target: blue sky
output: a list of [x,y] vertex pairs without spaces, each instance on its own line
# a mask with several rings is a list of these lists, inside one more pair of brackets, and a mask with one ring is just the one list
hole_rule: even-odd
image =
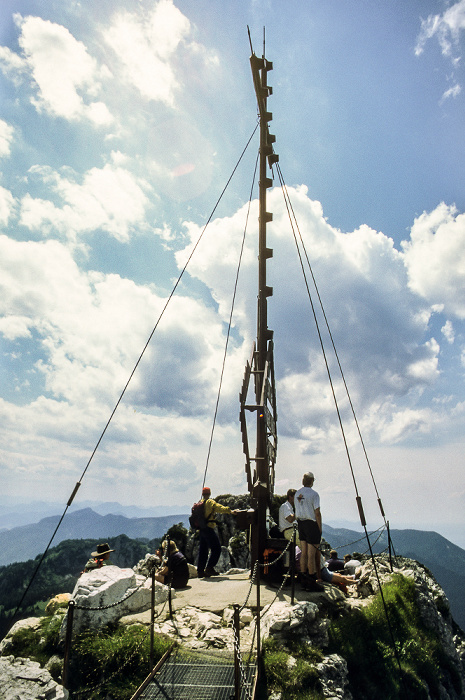
[[[434,528],[463,546],[465,486],[463,474],[465,337],[464,52],[465,2],[302,2],[124,1],[17,1],[3,2],[0,11],[0,470],[4,499],[10,502],[38,499],[67,502],[188,255],[258,120],[249,63],[248,24],[256,52],[260,55],[266,25],[266,54],[275,66],[268,78],[275,91],[269,102],[280,163],[317,278],[388,518],[394,527]],[[78,498],[144,505],[190,504],[199,494],[207,453],[236,268],[258,142],[255,138],[214,216],[85,477]],[[269,302],[270,325],[275,331],[279,429],[277,491],[300,485],[302,471],[315,471],[325,520],[357,521],[355,497],[277,180],[268,200],[275,219],[269,228],[269,243],[275,252],[268,269],[274,295]],[[257,203],[254,196],[208,479],[214,493],[246,491],[236,399],[255,332]],[[350,424],[346,427],[369,524],[379,526],[375,497]]]

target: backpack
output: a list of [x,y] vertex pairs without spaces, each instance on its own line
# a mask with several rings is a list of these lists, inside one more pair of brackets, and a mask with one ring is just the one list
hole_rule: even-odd
[[189,521],[191,528],[199,530],[204,529],[207,527],[208,520],[205,516],[205,501],[201,500],[193,505],[191,510],[191,514],[189,517]]

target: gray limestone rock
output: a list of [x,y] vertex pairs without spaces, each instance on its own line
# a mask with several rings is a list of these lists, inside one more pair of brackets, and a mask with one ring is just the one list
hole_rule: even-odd
[[[117,620],[123,616],[132,613],[142,612],[149,609],[151,605],[151,579],[135,574],[132,569],[121,569],[115,566],[107,566],[81,575],[77,582],[71,598],[76,604],[73,623],[73,631],[77,633],[83,629],[95,629]],[[168,588],[162,584],[155,582],[155,599],[157,604],[165,602],[168,598]],[[61,640],[65,637],[68,612],[63,621],[60,634]],[[175,591],[172,591],[172,597],[175,597]]]
[[160,565],[161,561],[160,557],[155,554],[147,553],[144,559],[140,560],[133,568],[133,571],[137,574],[146,577],[150,576],[152,571],[153,567],[157,567]]
[[[338,615],[349,614],[352,608],[367,605],[378,586],[388,581],[395,572],[414,580],[420,612],[423,623],[438,634],[445,653],[465,686],[465,637],[454,627],[446,597],[440,587],[425,567],[411,560],[399,558],[392,573],[387,558],[377,555],[378,573],[376,577],[372,561],[364,561],[360,579],[356,585],[349,587],[349,596],[333,595],[335,588],[325,583],[325,593],[312,600],[306,600],[293,604],[277,599],[270,607],[263,610],[260,627],[261,638],[274,637],[286,646],[288,641],[314,645],[323,650],[328,646],[328,631],[332,621],[327,610],[335,610]],[[72,598],[86,607],[106,609],[82,611],[80,626],[95,628],[112,620],[120,620],[128,624],[150,624],[151,581],[129,569],[109,566],[80,576]],[[171,620],[162,615],[155,621],[155,632],[167,635],[191,649],[223,648],[231,652],[234,648],[234,633],[231,626],[233,610],[227,606],[221,616],[194,607],[187,603],[178,609]],[[345,660],[336,655],[327,655],[317,667],[325,698],[329,700],[352,700],[348,689],[347,667]],[[240,613],[240,645],[247,652],[256,641],[255,616],[248,607]],[[27,695],[25,690],[3,696],[0,690],[0,696],[6,700],[38,698],[66,698],[54,685],[44,686],[51,696],[40,695],[36,685],[36,695]],[[439,690],[441,700],[457,700],[463,696],[457,694],[450,679],[445,677]],[[19,665],[20,676],[23,681],[33,676],[47,672],[35,663],[27,672]],[[12,633],[24,626],[36,627],[39,623],[39,617],[18,622]],[[168,588],[157,583],[157,603],[167,600]],[[142,587],[120,605],[113,605],[138,587]],[[20,662],[24,666],[27,661],[5,657],[9,666]],[[230,554],[225,546],[225,566]],[[146,611],[136,619],[132,613]],[[8,646],[4,646],[4,652],[8,653]],[[1,644],[7,645],[10,637]]]
[[69,696],[68,691],[54,681],[48,671],[42,668],[39,663],[28,659],[7,656],[0,658],[0,684],[2,700],[66,700]]
[[40,622],[41,618],[36,617],[32,617],[19,620],[12,626],[8,633],[5,637],[0,643],[0,655],[4,655],[10,650],[12,637],[19,631],[26,628],[38,629]]
[[273,636],[280,639],[285,639],[292,635],[302,636],[308,633],[310,627],[316,620],[318,613],[318,606],[314,603],[309,601],[301,602],[292,605],[284,601],[277,601],[271,605],[267,611],[262,615],[260,629],[262,638]]
[[336,654],[325,656],[324,660],[316,665],[319,674],[319,678],[322,685],[323,693],[325,698],[333,700],[352,700],[352,694],[347,690],[348,682],[348,670],[346,661],[340,656]]

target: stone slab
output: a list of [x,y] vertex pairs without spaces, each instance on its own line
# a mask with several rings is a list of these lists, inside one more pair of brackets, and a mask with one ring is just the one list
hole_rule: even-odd
[[[251,587],[248,572],[232,574],[225,574],[209,578],[191,579],[186,588],[176,590],[176,596],[172,601],[172,610],[176,611],[188,606],[221,615],[226,608],[235,604],[243,606],[250,591],[247,607],[254,609],[257,607],[257,592],[255,584]],[[317,593],[303,591],[296,582],[294,602],[309,601],[316,602],[322,598],[334,600],[345,599],[344,594],[338,589],[330,584],[325,584],[325,592]],[[276,599],[282,601],[291,602],[291,589],[290,585],[281,590],[276,598],[278,587],[274,587],[268,584],[262,583],[260,587],[260,607],[270,604]],[[124,621],[139,622],[143,624],[150,624],[150,611],[138,614],[125,616]],[[165,605],[165,611],[169,607]]]

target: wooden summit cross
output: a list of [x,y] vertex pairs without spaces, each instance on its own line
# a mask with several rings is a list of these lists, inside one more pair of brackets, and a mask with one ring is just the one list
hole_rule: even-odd
[[[276,418],[277,420],[273,352],[273,331],[267,328],[267,299],[274,292],[266,283],[266,262],[273,254],[272,249],[267,247],[266,236],[267,223],[273,220],[272,214],[266,210],[267,189],[272,186],[273,180],[268,175],[268,169],[279,160],[279,156],[273,152],[274,135],[269,133],[269,123],[272,119],[272,114],[267,111],[267,99],[272,93],[272,88],[267,83],[267,73],[274,67],[265,57],[259,58],[252,52],[250,60],[260,119],[259,180],[259,253],[257,339],[253,346],[250,360],[246,365],[243,383],[240,394],[240,420],[248,486],[255,512],[255,519],[251,529],[251,541],[252,569],[258,559],[262,563],[268,535],[267,530],[267,516],[274,490],[274,483],[277,441]],[[256,447],[255,456],[250,458],[246,416],[246,412],[256,412]],[[246,403],[251,375],[254,379],[254,403]],[[250,463],[254,462],[253,472]]]

